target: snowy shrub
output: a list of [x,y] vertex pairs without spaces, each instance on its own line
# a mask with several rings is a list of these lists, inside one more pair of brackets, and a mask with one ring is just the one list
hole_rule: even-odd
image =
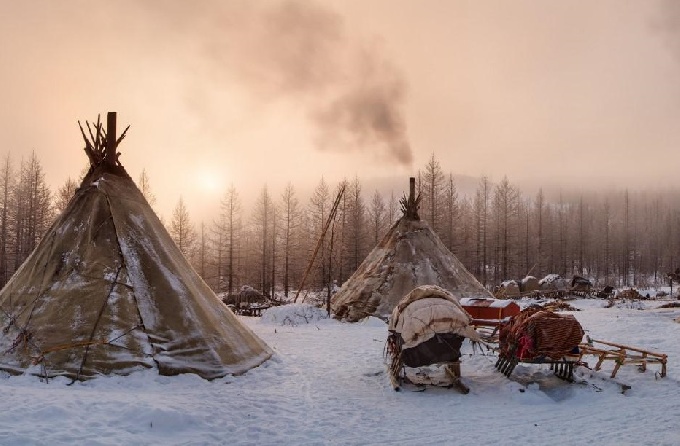
[[305,324],[324,319],[328,319],[328,315],[326,311],[320,308],[307,304],[290,304],[276,307],[272,307],[264,311],[261,318],[263,322],[279,325],[288,325],[295,326],[301,324]]

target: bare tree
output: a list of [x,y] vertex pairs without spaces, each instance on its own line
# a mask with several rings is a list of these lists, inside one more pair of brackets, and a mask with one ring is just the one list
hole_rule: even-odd
[[156,202],[156,198],[154,194],[151,189],[149,177],[145,169],[142,169],[139,179],[138,183],[138,187],[140,191],[146,200],[149,204],[153,208]]
[[609,284],[611,269],[611,223],[611,219],[610,206],[609,201],[605,198],[604,207],[603,229],[604,235],[604,273],[605,281]]
[[255,211],[252,218],[253,236],[253,248],[257,254],[258,260],[259,282],[260,289],[265,293],[270,293],[273,285],[270,272],[271,272],[273,247],[272,241],[274,232],[275,211],[273,202],[267,185],[264,185],[255,205]]
[[[354,271],[349,264],[349,254],[350,248],[353,244],[350,237],[349,222],[350,198],[347,193],[343,193],[337,209],[335,219],[330,229],[331,235],[333,242],[332,247],[329,239],[328,248],[331,252],[329,264],[329,282],[331,274],[341,283],[345,281],[350,274]],[[346,191],[349,187],[348,181],[343,179],[337,186],[334,192],[336,197],[344,187]]]
[[271,228],[270,239],[271,249],[270,278],[269,285],[270,295],[273,299],[275,295],[277,267],[277,241],[279,228],[278,225],[278,209],[272,200],[271,209]]
[[348,219],[349,223],[349,236],[353,243],[352,244],[349,252],[352,271],[356,270],[359,266],[368,252],[365,241],[366,236],[365,225],[365,206],[363,202],[361,185],[357,176],[350,184],[346,193],[349,199]]
[[630,197],[628,188],[624,193],[624,210],[623,233],[623,246],[621,258],[621,273],[623,278],[622,282],[627,286],[634,286],[634,281],[633,263],[632,259],[634,256],[634,250],[632,232],[632,209]]
[[398,212],[399,207],[398,202],[394,194],[394,191],[391,191],[390,196],[387,207],[387,213],[386,218],[389,226],[393,225],[399,217]]
[[196,262],[197,260],[197,271],[201,277],[205,281],[207,277],[208,249],[208,243],[206,235],[205,226],[204,222],[201,222],[200,226],[198,250],[197,257]]
[[545,196],[541,187],[536,195],[534,207],[536,231],[536,263],[537,267],[536,272],[541,275],[545,274],[546,270],[544,255],[545,248],[544,231],[544,229]]
[[[310,235],[313,242],[310,246],[309,258],[313,252],[316,242],[320,239],[324,225],[330,211],[330,192],[327,184],[323,177],[315,189],[309,203],[310,231]],[[316,285],[321,289],[326,282],[326,277],[328,269],[328,261],[326,253],[328,245],[325,239],[321,246],[318,254],[319,260],[315,266]]]
[[54,207],[57,214],[61,214],[66,208],[73,197],[78,187],[76,181],[68,177],[65,183],[61,186],[57,192],[55,199],[55,203]]
[[577,254],[578,258],[577,267],[577,274],[583,276],[587,270],[585,262],[585,258],[586,254],[585,249],[587,241],[586,237],[587,233],[586,218],[587,218],[586,214],[587,210],[584,204],[583,196],[581,195],[579,199],[578,210],[578,222],[577,247],[578,251]]
[[420,212],[421,217],[427,220],[434,231],[441,235],[443,210],[440,205],[444,189],[445,178],[439,162],[433,153],[425,167],[421,180],[421,186],[420,191],[423,197],[422,204],[422,209]]
[[[230,295],[235,291],[236,267],[239,257],[239,242],[241,239],[241,208],[240,199],[237,191],[232,184],[221,200],[219,220],[217,224],[216,249],[216,265],[218,281],[220,290],[226,290]],[[226,284],[223,278],[226,274]]]
[[648,251],[650,255],[650,265],[649,265],[653,272],[653,278],[655,284],[660,280],[659,274],[661,270],[663,262],[661,253],[663,249],[662,248],[663,221],[662,214],[662,199],[657,196],[652,205],[651,213],[653,217],[652,224],[648,226],[646,232],[648,243]]
[[475,271],[477,264],[475,257],[475,223],[474,206],[473,201],[468,197],[464,196],[460,199],[459,206],[459,217],[460,222],[459,229],[459,239],[460,241],[457,256],[469,271]]
[[556,254],[558,261],[556,264],[558,268],[557,268],[560,274],[566,274],[568,261],[567,260],[568,233],[567,222],[568,207],[565,203],[562,191],[559,196],[559,200],[556,208],[557,214],[557,222],[556,245],[553,245],[553,250]]
[[182,197],[181,196],[174,210],[170,228],[170,235],[177,246],[187,259],[191,259],[193,255],[194,246],[197,236],[194,228],[191,222],[189,214]]
[[293,275],[291,270],[296,270],[298,265],[293,261],[300,254],[299,250],[300,246],[299,239],[299,230],[301,223],[301,211],[294,187],[291,183],[288,183],[281,197],[280,205],[281,219],[281,224],[280,241],[282,249],[283,265],[283,287],[284,295],[288,297],[290,289],[291,276]]
[[487,272],[488,268],[488,243],[489,221],[489,205],[491,193],[491,183],[485,175],[480,181],[475,196],[474,207],[475,221],[476,263],[475,274],[481,280],[482,284],[486,286],[488,282]]
[[379,192],[376,190],[372,198],[368,212],[368,215],[370,219],[370,226],[372,238],[372,242],[374,246],[377,245],[380,240],[384,235],[386,231],[386,207],[383,199]]
[[11,197],[13,211],[9,214],[14,226],[15,258],[15,271],[33,250],[47,229],[52,220],[53,211],[51,205],[51,193],[45,181],[43,169],[34,151],[30,158],[21,162],[19,180],[14,186]]
[[7,154],[0,172],[0,266],[0,287],[4,285],[8,280],[10,276],[10,268],[9,270],[10,261],[8,257],[11,250],[11,242],[9,238],[10,234],[10,222],[9,218],[11,210],[11,193],[13,186],[12,178],[13,172],[9,153]]
[[447,248],[454,253],[457,253],[458,244],[456,236],[457,228],[459,219],[458,212],[458,193],[454,179],[452,174],[449,174],[448,180],[446,181],[443,193],[443,213],[441,232],[440,234]]
[[[521,237],[522,241],[521,246],[521,251],[518,255],[518,275],[515,277],[522,278],[529,274],[532,268],[530,256],[531,254],[531,240],[530,213],[528,200],[523,200],[520,195],[518,198],[518,231],[522,232]],[[518,240],[520,235],[518,232]]]
[[497,245],[498,258],[496,260],[498,267],[498,279],[503,280],[512,277],[513,273],[509,269],[510,261],[516,259],[515,253],[516,243],[514,236],[517,231],[518,203],[519,192],[515,187],[511,185],[507,177],[504,177],[500,183],[495,187],[493,199],[494,217],[496,223],[498,244]]

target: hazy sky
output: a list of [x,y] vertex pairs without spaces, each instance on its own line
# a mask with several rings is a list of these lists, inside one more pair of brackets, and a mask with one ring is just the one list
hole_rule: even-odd
[[161,211],[167,218],[182,193],[193,211],[214,210],[224,189],[232,182],[242,195],[260,191],[265,182],[277,195],[288,180],[300,188],[318,183],[322,175],[332,184],[343,177],[368,178],[413,175],[434,152],[446,172],[499,179],[506,173],[512,182],[630,186],[680,187],[680,2],[643,0],[498,1],[412,0],[258,1],[62,0],[58,1],[0,0],[0,155],[10,152],[16,164],[34,149],[43,163],[49,184],[56,189],[70,176],[76,178],[87,162],[76,120],[96,120],[97,113],[119,112],[119,128],[132,125],[121,148],[121,160],[135,180],[145,167]]

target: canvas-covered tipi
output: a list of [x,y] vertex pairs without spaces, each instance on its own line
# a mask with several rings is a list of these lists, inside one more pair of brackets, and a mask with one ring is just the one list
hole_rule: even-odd
[[425,221],[420,220],[418,213],[420,197],[415,197],[415,178],[410,178],[410,197],[400,199],[403,215],[392,227],[379,244],[373,249],[355,272],[332,298],[331,306],[336,318],[352,322],[357,321],[369,316],[374,316],[387,320],[395,307],[403,297],[420,285],[435,285],[453,293],[457,298],[472,297],[492,298],[492,296],[448,249]]
[[98,120],[93,130],[88,123],[89,137],[83,132],[91,168],[63,213],[55,222],[32,253],[0,292],[0,369],[15,374],[32,373],[47,377],[62,376],[78,379],[110,374],[127,374],[136,369],[155,367],[162,375],[193,373],[207,379],[243,372],[262,363],[272,355],[272,350],[248,328],[224,305],[191,267],[141,193],[118,160],[117,146],[126,134],[116,139],[115,113],[108,113],[106,132]]

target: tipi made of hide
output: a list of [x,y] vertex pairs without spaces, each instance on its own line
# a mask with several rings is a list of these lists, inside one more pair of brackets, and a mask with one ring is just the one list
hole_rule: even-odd
[[125,134],[116,141],[112,138],[107,142],[106,133],[115,137],[115,114],[110,113],[107,133],[98,122],[90,139],[85,137],[91,168],[67,207],[20,268],[0,292],[0,369],[16,374],[28,372],[46,377],[65,376],[75,379],[84,379],[98,375],[127,374],[136,369],[155,367],[161,375],[193,373],[207,379],[243,372],[262,363],[272,355],[272,350],[248,328],[220,301],[189,264],[145,199],[118,161],[116,147]]
[[352,322],[357,321],[369,316],[374,316],[387,320],[398,302],[416,287],[423,285],[436,285],[455,294],[458,298],[471,297],[481,297],[488,298],[493,297],[448,249],[426,222],[420,220],[418,213],[419,197],[415,198],[415,179],[411,177],[411,190],[409,198],[401,198],[403,215],[392,227],[383,239],[368,255],[352,276],[344,283],[339,291],[332,297],[331,306],[336,318]]

